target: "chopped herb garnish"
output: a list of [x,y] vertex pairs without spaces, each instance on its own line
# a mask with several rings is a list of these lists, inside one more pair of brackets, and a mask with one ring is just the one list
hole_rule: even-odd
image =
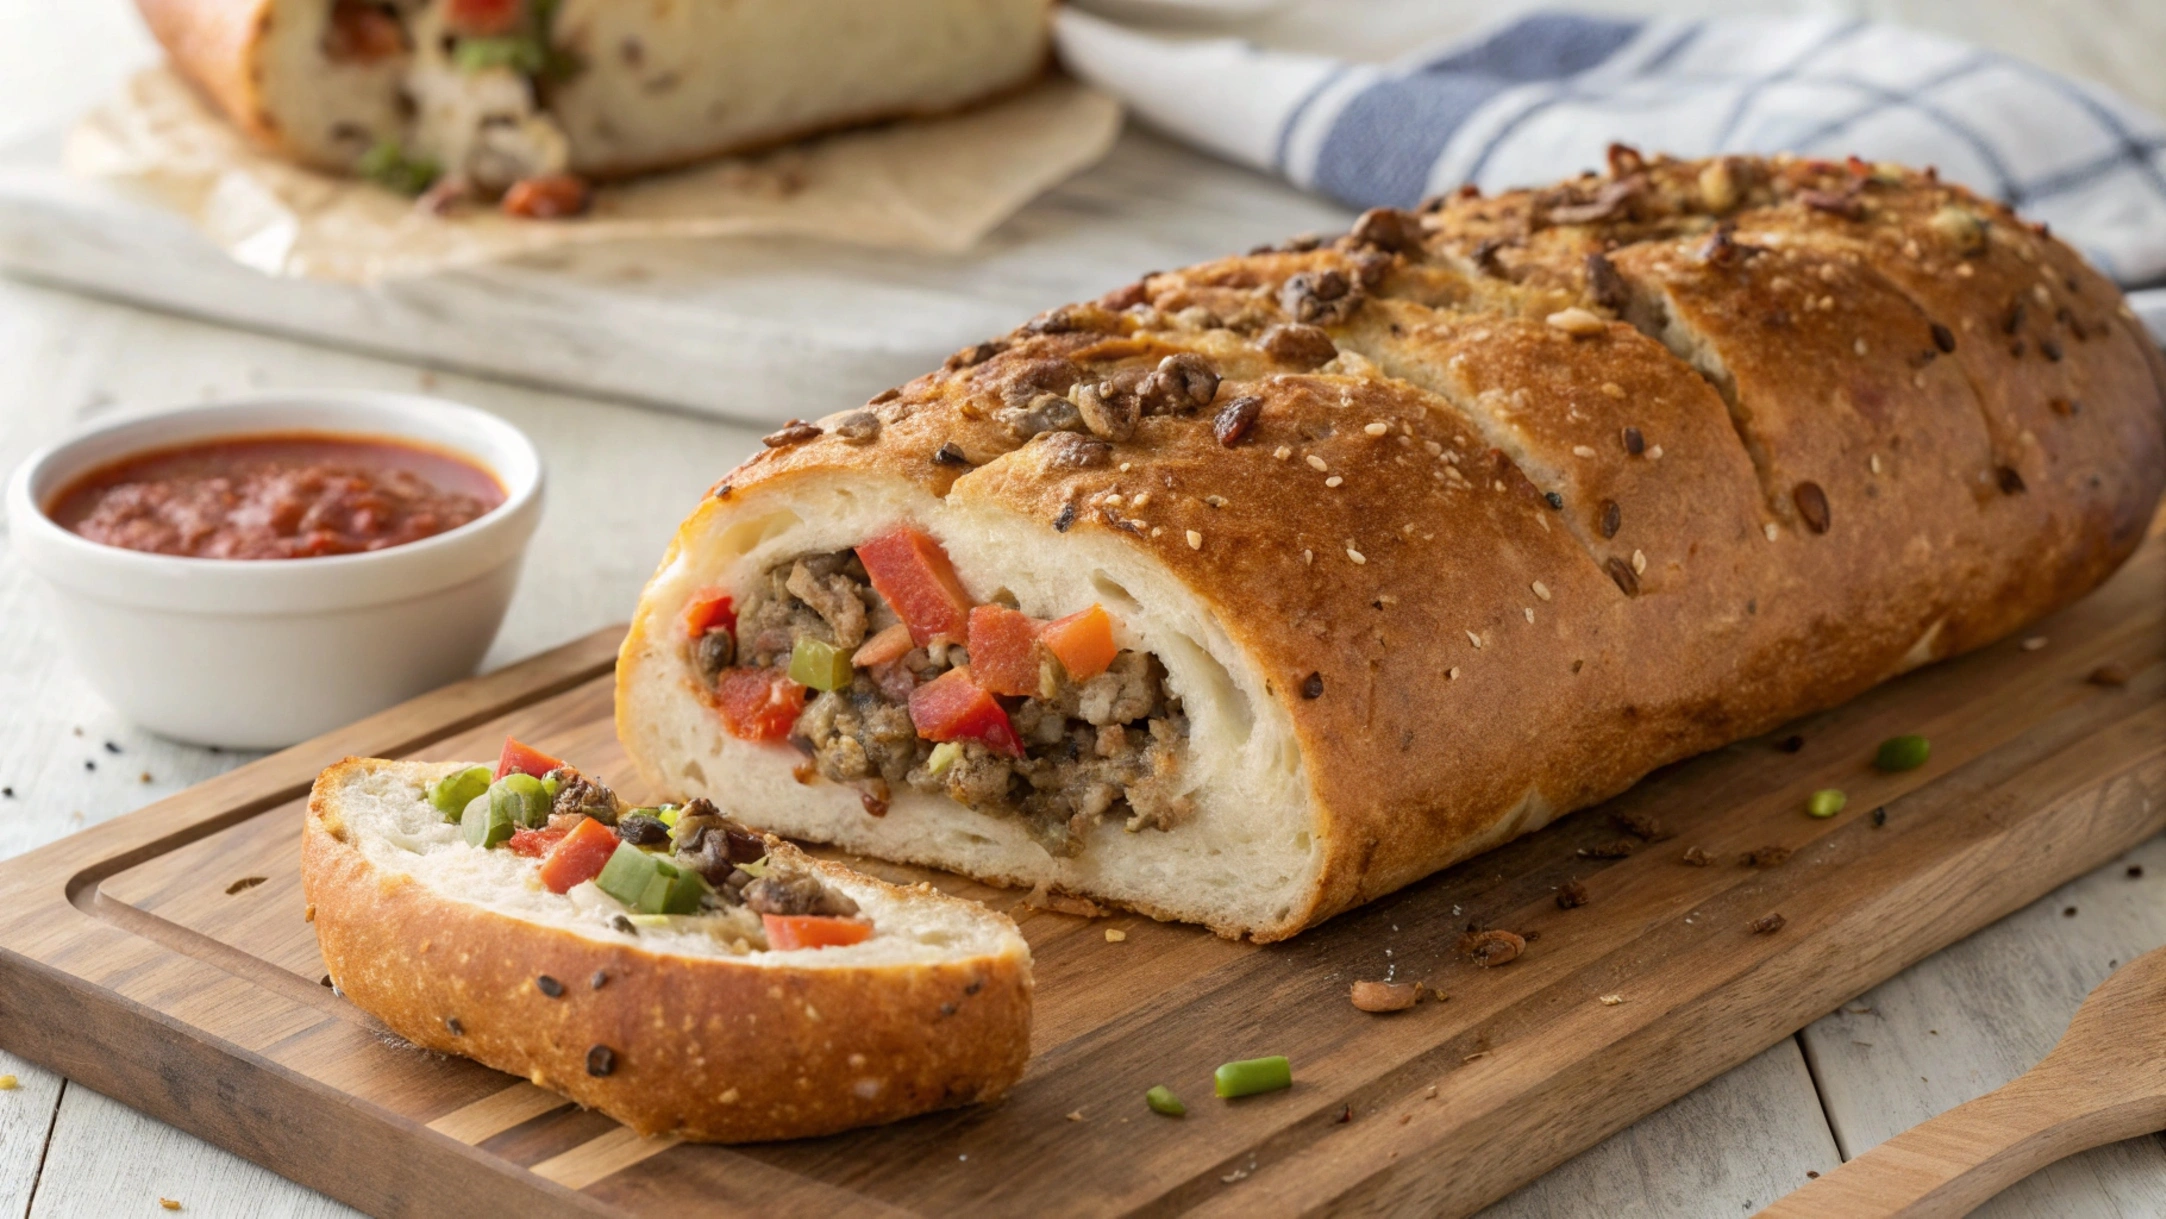
[[1147,1106],[1154,1112],[1168,1117],[1183,1117],[1187,1111],[1182,1101],[1167,1087],[1161,1085],[1150,1088],[1147,1092],[1145,1098]]
[[1835,789],[1823,789],[1813,793],[1808,801],[1807,810],[1811,816],[1822,819],[1832,817],[1840,813],[1847,803],[1847,796],[1842,791]]
[[425,156],[408,156],[396,140],[384,140],[372,147],[356,164],[356,172],[362,177],[403,195],[418,196],[429,188],[441,174],[440,166]]
[[1930,754],[1930,743],[1926,737],[1914,733],[1890,738],[1880,744],[1875,757],[1875,766],[1882,771],[1899,772],[1914,769],[1925,764]]
[[1219,1066],[1214,1075],[1214,1093],[1220,1098],[1234,1098],[1290,1088],[1292,1081],[1289,1060],[1282,1055],[1230,1062]]

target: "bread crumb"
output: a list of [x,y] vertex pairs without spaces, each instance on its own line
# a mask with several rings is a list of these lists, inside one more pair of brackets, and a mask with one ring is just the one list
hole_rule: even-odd
[[1382,1013],[1402,1011],[1413,1007],[1419,1002],[1423,988],[1421,982],[1401,983],[1377,981],[1356,981],[1351,985],[1350,998],[1352,1005],[1363,1012]]
[[2024,652],[2034,652],[2045,648],[2049,642],[2046,636],[2032,636],[2023,640],[2020,646]]
[[178,1200],[161,1196],[158,1200],[160,1206],[167,1211],[181,1211],[182,1205]]
[[1127,936],[1125,931],[1117,928],[1107,928],[1104,933],[1105,940],[1110,943],[1126,942]]
[[18,1078],[12,1074],[0,1075],[0,1091],[7,1091],[16,1090],[19,1086]]
[[1625,1002],[1624,997],[1620,994],[1611,994],[1599,996],[1599,1002],[1606,1006],[1614,1006],[1619,1005]]
[[1070,1111],[1066,1116],[1066,1120],[1073,1122],[1080,1122],[1085,1120],[1082,1110]]

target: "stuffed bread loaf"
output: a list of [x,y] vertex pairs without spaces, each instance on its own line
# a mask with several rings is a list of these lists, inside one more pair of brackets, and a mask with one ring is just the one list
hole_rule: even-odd
[[492,195],[518,180],[565,173],[604,178],[678,166],[698,159],[765,146],[850,124],[949,111],[1022,84],[1041,71],[1046,58],[1049,0],[742,0],[733,4],[682,0],[629,4],[607,0],[137,0],[146,21],[176,66],[250,136],[300,163],[334,172],[363,172],[417,190],[438,175]]
[[[856,410],[778,432],[690,515],[644,594],[618,665],[618,733],[647,777],[786,833],[1010,883],[1049,886],[1260,940],[1278,939],[1621,790],[1654,768],[1834,704],[1903,671],[1986,644],[2095,587],[2140,541],[2165,475],[2160,362],[2115,288],[2044,231],[1926,171],[1780,158],[1676,162],[1617,148],[1607,174],[1487,199],[1465,192],[1413,211],[1366,212],[1351,233],[1146,277],[1093,303],[1057,309]],[[924,609],[926,579],[895,575],[897,552],[940,579],[933,542],[953,561],[949,592],[1046,620],[1102,606],[1121,659],[1079,682],[1042,635],[1036,697],[997,699],[1023,749],[942,699],[920,717],[916,693],[951,667],[1012,649],[999,629],[874,649],[819,682],[822,643],[848,649]],[[815,661],[790,682],[783,668],[802,649]]]
[[1029,1053],[1031,954],[1011,920],[968,901],[879,882],[722,819],[697,803],[674,809],[620,809],[607,788],[569,768],[498,774],[468,764],[351,759],[325,770],[312,788],[302,847],[302,876],[324,963],[339,992],[416,1046],[476,1059],[607,1113],[640,1133],[736,1143],[823,1134],[998,1097],[1020,1077]]

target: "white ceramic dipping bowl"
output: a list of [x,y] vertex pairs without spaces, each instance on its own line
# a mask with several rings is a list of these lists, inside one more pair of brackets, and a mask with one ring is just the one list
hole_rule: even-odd
[[[153,732],[187,742],[238,748],[273,748],[307,739],[472,673],[500,626],[542,507],[543,473],[539,456],[521,432],[496,417],[470,407],[416,395],[360,391],[311,391],[253,396],[207,405],[114,417],[34,454],[14,473],[5,493],[9,532],[23,565],[50,585],[66,650],[95,688],[127,717]],[[358,554],[275,560],[202,559],[145,553],[95,543],[55,524],[45,509],[72,481],[94,469],[135,454],[221,438],[286,432],[323,432],[411,441],[464,456],[494,474],[508,495],[501,505],[466,525],[419,541]]]

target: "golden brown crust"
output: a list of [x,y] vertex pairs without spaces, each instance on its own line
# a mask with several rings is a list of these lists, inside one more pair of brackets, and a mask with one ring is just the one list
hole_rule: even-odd
[[250,137],[274,149],[284,146],[275,120],[264,109],[256,57],[273,16],[276,0],[136,0],[137,8],[174,67],[217,105],[230,121]]
[[[1632,157],[1618,177],[1650,182],[1631,202],[1599,180],[1364,223],[1328,246],[1267,251],[1150,277],[1092,304],[1056,309],[868,406],[884,424],[879,443],[855,447],[833,434],[763,452],[729,475],[680,536],[802,474],[848,468],[914,480],[934,494],[986,501],[1069,530],[1112,532],[1148,552],[1209,607],[1264,674],[1299,736],[1327,862],[1310,900],[1276,925],[1217,928],[1274,940],[1620,789],[1656,767],[1843,700],[1903,669],[1986,643],[2088,591],[2131,552],[2166,477],[2165,402],[2129,329],[2107,327],[2120,298],[2064,247],[1925,175],[1747,160],[1643,163]],[[1147,418],[1098,465],[1060,464],[1057,437],[1019,443],[1001,422],[1002,408],[1183,352],[1202,355],[1224,378],[1209,409]],[[2053,268],[2088,337],[2018,371],[1974,334],[2018,278],[2004,263]],[[1986,236],[1953,286],[1893,260],[1949,205],[1975,209]],[[1241,396],[1261,401],[1255,429],[1231,449],[1213,439],[1211,417]],[[1700,197],[1704,181],[1727,174],[1720,217]],[[2091,395],[2069,413],[2035,401],[2046,392]],[[1853,190],[1826,177],[1878,175]],[[935,461],[945,444],[968,464]]]
[[[324,772],[311,796],[301,855],[304,885],[327,970],[342,994],[416,1046],[472,1058],[601,1110],[642,1134],[721,1142],[761,1141],[817,1135],[996,1098],[1020,1078],[1028,1057],[1032,983],[1026,951],[931,964],[817,968],[659,954],[493,913],[374,866],[348,841],[327,795],[353,770],[383,763],[350,758]],[[603,1076],[588,1070],[595,1047],[607,1047],[611,1069]],[[551,998],[536,983],[543,974],[561,983],[562,995]],[[795,856],[805,865],[840,875],[844,868]]]

